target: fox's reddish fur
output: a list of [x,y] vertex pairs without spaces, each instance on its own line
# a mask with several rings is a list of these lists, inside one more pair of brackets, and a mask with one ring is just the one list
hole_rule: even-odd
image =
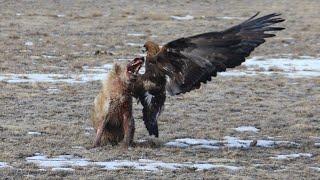
[[129,74],[125,65],[121,64],[114,64],[113,68],[104,82],[101,90],[95,99],[94,104],[94,109],[92,115],[92,119],[93,125],[96,130],[97,134],[95,139],[94,146],[104,145],[109,142],[112,144],[116,144],[124,139],[124,146],[128,146],[132,145],[134,134],[135,127],[134,124],[134,120],[132,114],[132,99],[131,90],[130,90],[132,74]]

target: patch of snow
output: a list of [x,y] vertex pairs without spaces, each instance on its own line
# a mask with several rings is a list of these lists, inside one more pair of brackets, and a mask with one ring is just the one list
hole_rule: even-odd
[[314,58],[313,60],[312,58],[308,56],[308,57],[303,56],[298,59],[278,58],[273,58],[263,59],[259,57],[254,57],[250,59],[249,59],[243,64],[245,65],[250,69],[254,69],[254,67],[257,67],[262,68],[268,70],[274,67],[276,67],[284,71],[290,72],[295,71],[320,71],[320,62],[319,64],[320,59]]
[[61,92],[61,90],[57,88],[49,88],[48,87],[47,92],[53,94],[57,94]]
[[124,46],[116,45],[115,45],[114,48],[119,49],[120,49]]
[[[105,64],[101,66],[97,67],[93,67],[89,68],[88,66],[84,66],[82,67],[84,71],[91,72],[98,72],[105,73],[111,70],[113,66],[113,64],[111,63],[107,63],[109,64]],[[101,78],[100,80],[102,80]]]
[[190,20],[194,19],[194,17],[190,15],[185,15],[187,16],[171,16],[172,19],[177,20]]
[[113,64],[104,64],[103,67],[105,69],[110,70],[113,66]]
[[115,170],[119,169],[132,168],[137,170],[150,171],[157,171],[162,169],[175,170],[186,168],[193,168],[198,171],[214,169],[218,168],[222,168],[234,171],[241,169],[241,167],[226,165],[218,165],[206,163],[169,163],[147,159],[140,159],[137,161],[122,160],[118,160],[102,162],[94,162],[87,159],[82,158],[78,158],[71,155],[62,155],[55,157],[49,158],[44,155],[38,154],[31,157],[26,158],[27,162],[34,163],[40,167],[49,168],[56,171],[58,170],[71,171],[75,170],[69,167],[75,167],[79,166],[81,167],[94,166],[98,166],[102,169],[107,170]]
[[248,148],[251,146],[253,146],[267,148],[273,147],[277,145],[294,145],[298,146],[300,145],[294,142],[284,141],[263,140],[256,140],[256,144],[254,144],[254,140],[242,140],[237,137],[226,136],[225,135],[224,140],[220,141],[216,140],[200,139],[185,138],[181,139],[176,139],[172,141],[170,141],[164,144],[164,145],[168,147],[185,148],[189,147],[197,149],[216,149],[228,147],[229,148]]
[[129,61],[133,59],[128,58],[118,58],[114,60],[119,61]]
[[107,46],[99,44],[97,44],[94,46],[101,48],[107,47]]
[[250,147],[250,143],[253,141],[249,140],[241,140],[236,137],[225,136],[224,138],[225,140],[224,142],[227,147],[232,148],[248,148]]
[[255,132],[256,133],[260,130],[255,127],[251,126],[239,126],[241,127],[233,128],[235,131],[242,132]]
[[320,59],[308,56],[303,56],[297,59],[285,58],[268,58],[254,57],[245,61],[242,65],[243,65],[247,68],[243,70],[232,70],[225,72],[220,73],[220,75],[225,76],[244,76],[267,75],[282,75],[290,78],[311,77],[316,77],[320,76]]
[[33,42],[29,41],[28,41],[24,43],[26,44],[24,45],[29,46],[33,46]]
[[126,43],[126,45],[134,47],[143,47],[143,44],[139,43],[135,43],[130,42]]
[[220,76],[231,77],[236,76],[240,76],[238,77],[245,76],[254,76],[258,74],[254,72],[245,72],[237,70],[229,70],[231,71],[222,72],[218,75]]
[[50,170],[55,171],[76,171],[74,169],[70,168],[53,168]]
[[145,34],[141,33],[129,33],[126,35],[130,36],[139,37],[145,36]]
[[222,168],[227,169],[233,171],[237,171],[241,169],[242,169],[242,167],[234,166],[226,165],[222,165],[206,164],[196,164],[192,166],[195,168],[197,168],[197,170],[202,170],[213,169]]
[[219,149],[221,147],[212,145],[207,145],[201,144],[203,145],[197,145],[193,147],[196,149],[211,149],[211,150],[215,149]]
[[139,139],[141,140],[136,140],[136,142],[140,143],[144,143],[148,141],[144,139]]
[[316,136],[308,136],[311,138],[316,140],[320,140],[320,137]]
[[63,14],[57,14],[57,17],[61,18],[66,16]]
[[39,74],[35,73],[33,74],[4,74],[0,75],[0,81],[4,81],[10,83],[35,83],[39,82],[56,83],[84,83],[92,81],[96,81],[104,79],[106,75],[105,73],[87,74]]
[[184,148],[189,147],[189,145],[184,143],[176,142],[169,142],[165,143],[165,146],[169,147],[173,147]]
[[[238,139],[240,138],[227,136],[223,138],[225,139],[224,143],[225,143],[227,147],[234,148],[249,148],[253,142],[253,140],[242,140]],[[299,146],[299,144],[294,142],[285,141],[281,141],[263,140],[257,140],[257,144],[253,146],[262,147],[266,147],[266,148],[270,147],[274,147],[276,145],[282,145],[280,144],[289,145],[294,145]]]
[[232,170],[238,170],[242,168],[240,167],[232,166],[220,165],[216,165],[204,163],[199,163],[193,164],[189,162],[187,163],[165,163],[165,162],[146,159],[139,159],[138,161],[118,160],[106,162],[96,162],[97,165],[102,166],[103,169],[112,170],[127,168],[129,167],[132,168],[140,170],[155,171],[162,169],[177,170],[177,169],[186,168],[194,168],[199,171],[200,170],[207,170],[217,168],[224,168]]
[[277,144],[286,144],[296,146],[298,147],[301,146],[299,143],[286,141],[276,141]]
[[51,55],[47,55],[43,54],[42,57],[49,59],[59,58],[57,56]]
[[10,166],[5,162],[0,162],[0,169],[5,168],[11,168],[11,166]]
[[[299,58],[306,59],[314,59],[314,57],[306,55],[302,55],[304,56],[300,56]],[[292,37],[292,39],[293,39],[293,38]]]
[[175,141],[180,143],[184,143],[190,145],[215,145],[219,142],[215,140],[198,139],[187,138],[183,138],[181,139],[176,139]]
[[27,157],[26,160],[26,161],[30,163],[34,163],[41,167],[50,168],[59,168],[76,166],[80,166],[82,167],[90,165],[90,163],[87,159],[79,158],[75,157],[71,155],[61,155],[56,157],[50,158],[49,159],[46,155],[38,154],[36,155],[31,157]]
[[29,134],[27,135],[35,135],[35,136],[43,134],[41,132],[31,131],[27,133]]
[[228,16],[222,16],[221,17],[217,17],[215,18],[220,19],[233,20],[243,20],[247,18],[242,17]]
[[281,160],[288,159],[292,159],[302,157],[312,157],[312,154],[308,153],[298,153],[296,154],[290,154],[278,155],[274,157],[270,157],[273,159]]
[[261,147],[272,147],[278,144],[281,144],[279,143],[283,141],[279,141],[265,140],[258,140],[256,146]]
[[320,172],[320,167],[311,167],[309,168]]
[[320,147],[320,143],[316,143],[314,144],[316,147]]
[[[149,36],[143,33],[129,33],[126,35],[134,37],[140,37]],[[153,38],[159,37],[156,35],[151,35],[152,39]]]
[[40,60],[42,58],[39,56],[31,56],[29,57],[33,60]]
[[139,54],[135,54],[135,56],[144,57],[148,56],[147,55],[146,53],[137,53]]
[[157,171],[162,169],[175,170],[181,169],[184,168],[193,168],[197,171],[214,169],[219,168],[223,168],[234,171],[241,169],[241,167],[234,166],[218,165],[211,164],[205,163],[194,163],[196,164],[188,163],[168,163],[160,161],[157,161],[145,159],[140,159],[137,161],[130,161],[124,160],[105,162],[96,162],[95,164],[103,167],[101,168],[103,169],[110,170],[123,169],[124,167],[129,168],[127,167],[132,168],[138,170],[153,171]]
[[86,149],[84,147],[80,146],[72,146],[72,149]]

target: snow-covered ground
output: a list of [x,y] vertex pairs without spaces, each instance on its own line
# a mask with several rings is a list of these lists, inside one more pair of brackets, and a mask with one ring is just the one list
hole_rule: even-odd
[[190,15],[186,15],[184,16],[172,16],[170,17],[174,20],[180,20],[178,21],[186,20],[190,20],[194,19],[194,17]]
[[256,133],[260,130],[253,126],[240,126],[236,128],[232,128],[236,131],[241,132],[252,132]]
[[[320,59],[307,56],[303,56],[297,59],[287,58],[275,58],[253,57],[242,64],[247,68],[239,70],[229,69],[225,72],[219,73],[218,76],[250,76],[263,75],[272,76],[279,75],[284,76],[290,78],[307,78],[320,77]],[[83,73],[76,74],[72,73],[68,74],[43,74],[39,73],[25,74],[0,74],[0,81],[4,81],[10,83],[32,83],[36,82],[59,83],[85,83],[90,81],[94,81],[101,80],[105,78],[107,72],[112,68],[112,63],[97,67],[93,67],[83,66]],[[133,43],[128,43],[128,45],[137,46],[141,46],[141,44]],[[130,58],[115,59],[121,61],[131,60]],[[140,69],[140,73],[144,73],[144,68]]]
[[41,132],[31,131],[26,134],[31,135],[35,135],[35,136],[43,134]]
[[303,157],[312,157],[312,154],[308,153],[296,153],[294,154],[286,154],[278,155],[274,157],[272,157],[270,158],[280,160],[291,159]]
[[243,20],[248,19],[243,17],[229,16],[219,16],[215,18],[218,18],[216,19],[230,20]]
[[292,146],[300,146],[297,143],[288,141],[284,141],[264,140],[244,140],[240,139],[237,137],[225,136],[222,140],[218,140],[200,139],[186,138],[180,139],[176,139],[172,141],[165,143],[165,146],[169,147],[180,148],[185,148],[189,147],[199,149],[199,148],[204,149],[209,149],[230,148],[248,148],[252,146],[255,146],[265,148],[273,147],[277,145]]
[[184,168],[192,168],[198,171],[203,170],[207,170],[211,169],[222,168],[234,171],[241,169],[241,167],[235,166],[218,164],[204,163],[193,163],[189,162],[179,163],[171,163],[146,159],[140,159],[136,161],[126,160],[119,160],[100,162],[96,162],[83,158],[77,157],[70,155],[62,155],[50,158],[44,155],[38,153],[33,156],[25,158],[28,163],[34,163],[42,168],[52,168],[52,170],[71,171],[75,170],[71,167],[80,167],[97,166],[104,170],[115,170],[119,169],[132,168],[137,170],[150,171],[157,171],[162,169],[171,170],[176,170]]
[[303,56],[297,59],[287,58],[272,58],[254,57],[248,60],[242,64],[247,68],[245,69],[237,70],[233,70],[221,73],[220,75],[225,76],[243,76],[266,75],[280,75],[285,76],[289,78],[297,78],[320,77],[320,58],[315,58],[307,56]]
[[3,168],[10,168],[12,166],[10,166],[5,162],[0,162],[0,169]]

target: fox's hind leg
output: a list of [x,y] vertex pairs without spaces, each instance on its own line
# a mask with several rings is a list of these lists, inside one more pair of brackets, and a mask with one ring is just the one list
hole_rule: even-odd
[[107,116],[102,120],[101,120],[99,125],[97,129],[96,136],[94,142],[94,147],[96,147],[100,146],[101,142],[102,134],[103,136],[104,131],[106,131],[106,125],[108,121],[108,116]]
[[123,146],[124,144],[125,148],[127,148],[133,144],[134,134],[135,129],[134,120],[131,114],[132,113],[126,112],[125,114],[124,112],[123,118],[124,122],[123,123],[124,139]]

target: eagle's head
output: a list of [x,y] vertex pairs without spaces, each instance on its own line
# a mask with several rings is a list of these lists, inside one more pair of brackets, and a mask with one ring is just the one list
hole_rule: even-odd
[[147,51],[147,57],[151,57],[156,55],[160,50],[160,49],[159,45],[151,41],[147,41],[144,45],[143,47],[145,48],[145,51]]

